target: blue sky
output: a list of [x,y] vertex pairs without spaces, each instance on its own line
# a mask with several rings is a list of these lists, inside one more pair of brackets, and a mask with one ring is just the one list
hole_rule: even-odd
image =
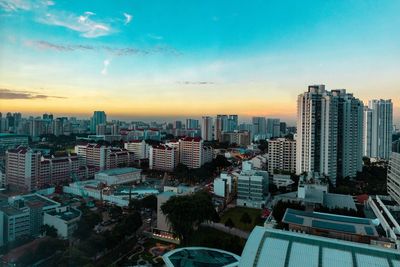
[[395,104],[395,115],[399,117],[400,21],[400,1],[213,1],[145,1],[125,0],[103,1],[56,1],[0,0],[0,101],[1,111],[21,111],[28,113],[54,112],[85,115],[100,108],[115,117],[210,115],[218,113],[237,113],[242,116],[263,115],[292,119],[295,115],[296,96],[307,88],[307,84],[324,83],[329,88],[346,88],[364,101],[373,98],[392,98]]

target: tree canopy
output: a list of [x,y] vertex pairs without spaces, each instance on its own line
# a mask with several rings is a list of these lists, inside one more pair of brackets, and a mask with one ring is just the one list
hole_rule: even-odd
[[202,191],[190,195],[180,196],[173,196],[161,206],[161,210],[166,216],[173,230],[179,237],[184,244],[188,241],[194,230],[197,229],[200,224],[206,221],[218,221],[218,216],[213,205],[211,197],[208,193]]

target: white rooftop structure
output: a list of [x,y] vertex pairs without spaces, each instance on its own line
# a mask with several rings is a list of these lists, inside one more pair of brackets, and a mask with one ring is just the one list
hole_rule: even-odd
[[400,255],[397,250],[380,248],[375,246],[309,235],[275,229],[267,228],[256,226],[250,235],[247,241],[240,260],[239,265],[245,267],[249,266],[258,267],[282,267],[286,266],[291,267],[305,266],[338,267],[400,267]]

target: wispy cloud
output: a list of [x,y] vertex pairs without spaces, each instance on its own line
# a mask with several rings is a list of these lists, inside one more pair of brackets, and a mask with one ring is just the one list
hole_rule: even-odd
[[62,12],[45,13],[45,16],[39,18],[38,21],[45,24],[67,28],[74,31],[79,32],[82,37],[89,38],[94,38],[108,35],[112,34],[115,30],[107,23],[95,20],[91,18],[96,14],[88,11],[78,16],[72,13]]
[[48,6],[50,6],[54,5],[54,1],[40,0],[0,0],[0,9],[1,9],[7,12],[28,11],[28,10],[44,8]]
[[36,93],[38,92],[24,91],[16,90],[4,89],[0,89],[0,99],[6,99],[10,100],[17,99],[38,99],[57,98],[64,98],[66,97],[54,96],[47,95],[41,94]]
[[214,82],[204,81],[179,81],[176,83],[180,84],[189,85],[210,85],[215,84]]
[[163,38],[163,36],[152,34],[150,33],[146,35],[148,36],[148,37],[152,39],[158,40],[162,40]]
[[57,44],[42,40],[28,40],[23,43],[27,46],[42,50],[51,50],[61,52],[86,51],[104,51],[114,56],[120,56],[141,55],[164,54],[178,56],[182,54],[175,49],[171,47],[165,46],[156,46],[152,48],[147,49],[143,49],[132,47],[123,47],[97,46],[88,45],[70,44]]
[[61,52],[68,52],[80,50],[95,50],[95,47],[88,45],[65,45],[52,43],[42,40],[28,40],[24,42],[26,46],[32,47],[43,50],[53,50]]
[[125,13],[123,14],[125,18],[125,22],[124,23],[125,25],[129,24],[132,20],[133,16],[131,14]]
[[103,68],[101,72],[102,75],[107,75],[108,73],[108,67],[111,62],[111,59],[107,59],[103,61]]

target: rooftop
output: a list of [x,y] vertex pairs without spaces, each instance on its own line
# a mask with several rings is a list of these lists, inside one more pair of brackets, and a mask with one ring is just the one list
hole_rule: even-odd
[[302,226],[335,231],[340,232],[344,232],[352,234],[372,236],[377,236],[376,230],[372,222],[372,220],[368,219],[348,216],[344,216],[332,214],[315,212],[308,212],[297,210],[291,209],[287,209],[283,218],[283,222],[293,224],[302,225]]
[[69,221],[79,217],[80,216],[80,212],[78,210],[70,208],[65,209],[67,210],[62,211],[58,210],[54,210],[46,213],[50,214],[48,215],[56,216],[61,219],[65,221]]
[[142,170],[140,169],[130,167],[126,167],[128,168],[122,168],[110,169],[99,172],[99,174],[116,175],[118,175],[125,174],[133,172],[139,172]]
[[400,254],[396,250],[380,248],[375,246],[322,237],[256,226],[250,235],[247,241],[240,260],[239,266],[251,266],[258,267],[309,266],[334,267],[338,266],[343,267],[370,267],[399,266],[400,262]]

